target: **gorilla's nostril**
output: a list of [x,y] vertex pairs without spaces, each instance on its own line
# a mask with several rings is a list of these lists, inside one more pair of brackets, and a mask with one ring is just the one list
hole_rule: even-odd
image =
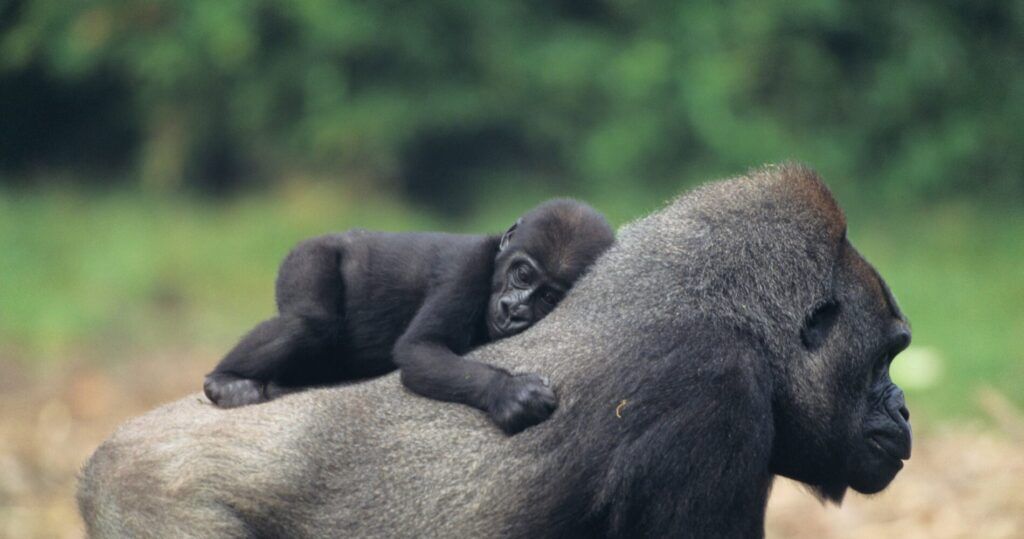
[[529,314],[529,308],[525,305],[519,304],[510,310],[512,316],[516,318],[527,318]]
[[910,413],[908,408],[904,405],[899,408],[899,412],[902,417],[903,417],[905,421],[909,421],[910,417]]
[[506,298],[502,298],[499,302],[499,307],[502,314],[506,318],[510,316],[510,306],[511,302]]

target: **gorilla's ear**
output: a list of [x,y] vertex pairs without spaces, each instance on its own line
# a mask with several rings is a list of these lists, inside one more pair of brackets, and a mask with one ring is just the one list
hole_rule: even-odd
[[828,300],[817,306],[807,318],[801,330],[801,340],[805,348],[809,350],[814,350],[821,346],[827,337],[837,318],[839,313],[840,307],[838,303],[832,300]]
[[514,232],[522,222],[522,218],[519,218],[503,235],[500,241],[499,246],[499,251],[504,250],[507,246],[511,239],[514,234]]

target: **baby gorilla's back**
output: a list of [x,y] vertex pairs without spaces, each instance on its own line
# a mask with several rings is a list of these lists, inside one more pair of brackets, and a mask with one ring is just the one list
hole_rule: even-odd
[[[343,349],[337,359],[361,364],[343,368],[339,374],[344,379],[359,378],[364,371],[393,370],[392,351],[396,342],[405,331],[432,290],[452,284],[462,291],[455,300],[477,308],[485,302],[493,264],[493,253],[496,249],[493,237],[480,235],[460,235],[437,233],[394,233],[352,230],[335,236],[340,244],[341,258],[340,270],[345,292],[341,307],[343,314]],[[470,314],[467,319],[445,321],[450,324],[461,324],[465,342],[457,343],[457,352],[462,353],[486,340],[482,321]]]
[[555,409],[555,396],[543,378],[532,374],[519,375],[458,357],[473,347],[523,330],[546,316],[579,277],[614,240],[611,228],[600,214],[578,201],[556,200],[545,203],[525,215],[502,236],[368,232],[360,229],[306,240],[293,249],[280,268],[277,284],[278,316],[263,322],[246,335],[207,378],[204,387],[207,396],[222,408],[264,401],[294,390],[379,375],[399,367],[407,388],[433,399],[463,403],[485,411],[506,432],[515,432],[546,418]]
[[[425,233],[386,233],[354,229],[340,234],[321,236],[302,241],[286,256],[279,269],[276,287],[278,315],[259,324],[234,347],[207,378],[203,388],[210,400],[225,408],[261,402],[298,389],[372,377],[396,369],[391,353],[395,344],[420,309],[432,289],[445,286],[477,293],[456,294],[464,302],[476,297],[485,302],[497,237]],[[471,336],[459,348],[464,351],[472,344],[473,332],[465,331],[472,321],[449,319],[446,324],[458,325],[462,336]]]

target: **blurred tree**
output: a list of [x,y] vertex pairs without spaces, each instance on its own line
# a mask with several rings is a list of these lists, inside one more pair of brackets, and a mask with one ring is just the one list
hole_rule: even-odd
[[387,182],[455,210],[479,194],[478,182],[499,174],[589,186],[607,193],[729,171],[789,157],[808,160],[835,178],[871,178],[865,186],[892,196],[923,196],[979,190],[990,196],[1024,196],[1024,3],[993,0],[913,0],[892,4],[828,1],[686,3],[660,0],[640,4],[626,0],[493,1],[449,0],[414,2],[347,0],[93,0],[69,3],[52,0],[8,0],[0,12],[0,165],[16,175],[51,166],[98,165],[137,174],[146,185],[167,189],[189,184],[216,193],[277,177],[286,169],[328,170],[337,178]]

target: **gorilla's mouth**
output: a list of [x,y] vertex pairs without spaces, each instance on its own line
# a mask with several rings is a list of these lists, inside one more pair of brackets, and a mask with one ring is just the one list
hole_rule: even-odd
[[495,313],[487,322],[487,328],[491,338],[496,339],[505,338],[513,335],[518,332],[516,328],[511,327],[510,320],[507,319],[503,320],[500,319],[500,314]]
[[505,336],[504,330],[500,325],[493,321],[488,321],[488,327],[490,334],[492,338],[503,337]]
[[501,322],[495,321],[489,322],[489,327],[492,337],[499,338],[506,338],[519,333],[524,330],[527,326],[522,324],[516,324],[510,319],[506,319]]
[[500,305],[496,300],[492,299],[488,308],[490,316],[487,317],[486,324],[489,335],[493,339],[497,339],[506,338],[517,334],[531,326],[530,321],[515,317],[505,310]]
[[903,461],[909,458],[906,450],[899,447],[884,436],[877,434],[867,436],[868,443],[874,451],[882,456],[896,466],[897,471],[903,468]]

